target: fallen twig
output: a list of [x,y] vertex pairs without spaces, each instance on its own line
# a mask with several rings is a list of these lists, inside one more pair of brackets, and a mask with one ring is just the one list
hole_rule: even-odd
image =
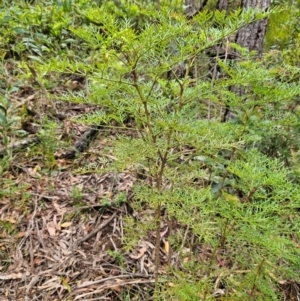
[[70,159],[74,159],[76,155],[76,153],[80,153],[86,150],[88,147],[90,143],[98,134],[101,127],[101,126],[92,125],[85,133],[84,133],[74,145],[74,146],[65,153],[60,156],[60,158]]
[[113,276],[101,279],[94,281],[90,281],[80,284],[76,287],[76,289],[80,289],[93,285],[102,283],[110,280],[124,278],[141,278],[154,279],[153,276],[154,275],[136,274],[121,274],[123,275]]
[[101,230],[109,224],[116,216],[118,212],[119,211],[117,211],[113,213],[111,217],[110,217],[96,228],[93,230],[85,237],[80,240],[77,245],[79,245],[88,240],[95,235]]

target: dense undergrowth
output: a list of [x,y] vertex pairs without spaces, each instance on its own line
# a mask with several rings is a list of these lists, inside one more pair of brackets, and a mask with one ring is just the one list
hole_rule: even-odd
[[[28,160],[35,173],[38,169],[43,177],[49,178],[49,192],[56,189],[50,185],[51,177],[68,168],[72,174],[129,173],[136,178],[133,186],[126,192],[117,193],[113,201],[109,196],[104,200],[107,206],[126,203],[135,214],[124,214],[124,233],[120,249],[111,255],[121,266],[124,259],[149,233],[155,238],[154,267],[155,286],[147,292],[130,294],[130,286],[123,295],[124,300],[142,300],[141,295],[159,300],[282,300],[288,295],[286,288],[299,282],[299,212],[300,204],[299,177],[299,79],[300,69],[296,62],[297,49],[267,50],[261,59],[230,41],[231,35],[244,25],[268,16],[270,14],[252,10],[233,13],[226,17],[225,13],[204,11],[190,21],[183,15],[181,1],[162,1],[159,8],[149,0],[140,4],[128,1],[77,1],[75,6],[71,1],[44,1],[38,4],[20,1],[2,5],[0,12],[0,25],[2,33],[0,42],[1,72],[0,132],[3,149],[0,165],[1,181],[0,196],[29,215],[32,214],[34,196],[29,188],[11,180],[14,176],[27,171],[20,166],[19,160]],[[68,116],[68,120],[75,124],[96,125],[105,130],[107,143],[101,153],[86,154],[94,157],[94,164],[90,165],[84,160],[70,166],[55,155],[71,144],[72,134],[60,131],[60,120],[66,103],[86,106],[92,108],[81,115]],[[213,60],[207,53],[225,39],[230,50],[239,53],[239,60],[217,57]],[[3,219],[0,224],[3,237],[9,235],[17,238],[19,231],[18,225]],[[14,152],[14,143],[27,137],[29,133],[38,137],[37,144]],[[4,267],[0,272],[6,274],[13,262],[3,246],[0,258]],[[74,207],[82,205],[82,187],[72,187]],[[225,122],[222,117],[226,107],[235,116]],[[73,283],[71,278],[67,291],[71,292]],[[80,212],[81,218],[77,222],[84,220],[84,212]],[[216,69],[222,75],[216,76]],[[85,156],[78,153],[77,158]]]

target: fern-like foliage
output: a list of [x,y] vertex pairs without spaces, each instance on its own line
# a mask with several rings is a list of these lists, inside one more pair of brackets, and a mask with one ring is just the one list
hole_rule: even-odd
[[[112,12],[111,7],[92,10],[81,10],[80,14],[87,17],[92,23],[79,27],[69,27],[70,31],[80,39],[89,54],[81,60],[50,61],[39,68],[60,72],[75,72],[87,75],[87,93],[64,95],[65,99],[97,105],[101,110],[93,115],[84,116],[78,121],[95,124],[115,122],[127,130],[119,134],[113,145],[115,159],[102,170],[143,170],[146,180],[135,185],[133,207],[137,210],[143,210],[144,203],[158,212],[158,208],[165,210],[169,219],[173,218],[193,237],[189,239],[183,233],[177,232],[169,238],[175,251],[181,256],[189,275],[170,266],[169,280],[176,285],[162,288],[164,300],[210,300],[215,293],[214,284],[216,277],[225,288],[230,300],[247,300],[250,295],[253,300],[280,300],[276,291],[280,280],[297,279],[300,266],[298,243],[300,192],[295,182],[298,160],[299,139],[297,133],[299,125],[299,109],[296,103],[300,93],[299,76],[300,70],[292,66],[272,64],[265,58],[257,60],[254,55],[230,41],[231,35],[245,25],[268,16],[271,13],[254,10],[232,12],[229,16],[222,12],[201,12],[190,22],[178,11],[172,12],[163,5],[159,11],[150,6],[148,11],[135,8],[144,18],[143,25],[136,29],[136,23],[124,11],[118,15]],[[240,53],[239,60],[218,60],[218,67],[223,75],[213,81],[206,76],[209,72],[207,51],[227,38],[229,48]],[[129,247],[144,233],[157,227],[156,218],[150,216],[144,221],[138,222],[129,217],[125,241]],[[225,106],[234,112],[236,118],[224,123],[221,116]],[[134,130],[125,123],[129,119],[133,120]],[[186,249],[189,253],[189,260],[184,260]],[[285,76],[281,73],[283,69],[289,73]],[[243,94],[235,93],[242,88]]]

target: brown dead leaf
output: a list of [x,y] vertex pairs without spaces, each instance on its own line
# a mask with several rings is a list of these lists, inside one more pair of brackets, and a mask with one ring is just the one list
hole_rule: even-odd
[[13,224],[17,223],[15,222],[17,221],[11,218],[5,218],[0,220],[4,222],[9,222],[9,223]]
[[60,277],[56,276],[53,276],[51,279],[47,280],[40,286],[37,287],[40,289],[45,289],[60,288],[64,286],[61,285],[61,281]]
[[[117,278],[115,282],[117,283],[113,283],[111,286],[111,289],[119,293],[123,292],[122,291],[122,286],[121,286],[124,282],[124,280],[118,279]],[[108,286],[109,288],[109,283]]]
[[25,100],[25,102],[27,102],[33,100],[35,98],[35,94],[32,94],[28,96]]
[[18,233],[14,236],[17,238],[21,238],[25,236],[26,234],[26,232],[22,231]]
[[53,237],[54,236],[56,235],[56,229],[53,222],[48,222],[47,224],[47,228],[49,235]]
[[87,258],[86,254],[82,251],[78,249],[77,252],[81,254],[85,259]]
[[162,238],[166,235],[168,231],[168,227],[162,232],[160,232],[160,237]]
[[0,279],[3,280],[19,279],[20,279],[24,276],[23,275],[22,273],[11,273],[13,274],[4,275],[0,275]]
[[54,207],[58,213],[62,213],[63,212],[57,202],[54,200],[52,204],[53,204]]
[[170,245],[168,241],[165,241],[164,247],[166,254],[168,254],[169,256],[170,250]]
[[130,258],[135,259],[139,259],[144,255],[147,250],[147,249],[146,247],[142,247],[138,252],[138,255],[130,255]]
[[67,222],[60,224],[61,229],[62,228],[66,228],[71,226],[72,224],[72,222]]
[[44,259],[43,259],[39,257],[38,257],[34,259],[33,262],[34,265],[40,265],[43,261],[44,263]]

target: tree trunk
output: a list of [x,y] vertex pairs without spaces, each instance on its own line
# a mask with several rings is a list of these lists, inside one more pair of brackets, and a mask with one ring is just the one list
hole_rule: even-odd
[[[236,43],[243,47],[247,48],[251,51],[253,50],[257,51],[258,56],[262,55],[263,48],[263,44],[267,28],[268,20],[264,19],[259,21],[254,22],[244,27],[238,31],[236,38]],[[262,10],[267,10],[270,6],[270,0],[242,0],[242,8],[245,9],[252,7],[258,8]],[[220,0],[221,3],[225,0]]]
[[[213,10],[226,10],[227,14],[237,9],[241,9],[245,10],[249,8],[257,8],[261,10],[267,10],[270,6],[270,0],[217,0],[213,5],[212,1],[204,0],[185,0],[186,6],[186,14],[189,19],[193,18],[193,16],[204,9]],[[267,28],[268,20],[264,19],[252,23],[240,29],[233,37],[233,41],[243,47],[248,49],[250,51],[256,51],[258,57],[262,56],[263,48],[263,44]],[[225,47],[222,43],[218,46],[217,55],[211,56],[210,70],[217,71],[217,56],[222,58],[222,52],[225,53]],[[235,119],[235,113],[226,105],[222,114],[222,122],[232,119]],[[245,88],[238,86],[232,86],[229,90],[240,96],[245,95]],[[230,60],[238,60],[238,53],[236,52],[230,55]],[[216,72],[213,72],[212,79],[216,79]],[[221,71],[218,76],[224,76]],[[208,118],[210,118],[210,114],[208,112]]]
[[228,6],[228,0],[219,0],[218,3],[218,10],[227,10]]
[[[270,6],[270,0],[235,0],[231,1],[227,0],[220,0],[216,1],[215,7],[212,8],[212,3],[208,4],[208,0],[185,0],[186,11],[186,15],[190,18],[199,12],[204,9],[211,9],[225,10],[229,13],[233,10],[239,9],[256,8],[263,10],[267,10]],[[243,47],[247,48],[251,51],[253,50],[257,51],[258,56],[261,56],[263,49],[263,43],[266,32],[268,20],[264,19],[259,21],[254,22],[240,29],[236,35],[235,39],[236,43]]]
[[188,17],[188,18],[192,18],[195,14],[203,9],[206,4],[207,4],[208,0],[185,0],[185,12]]

